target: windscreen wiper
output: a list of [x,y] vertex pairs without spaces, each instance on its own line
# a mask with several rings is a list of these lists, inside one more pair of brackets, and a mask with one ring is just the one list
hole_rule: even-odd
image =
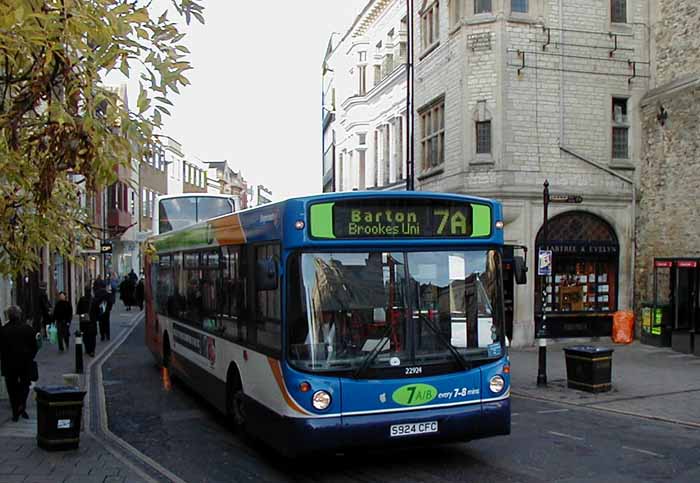
[[464,358],[450,342],[446,339],[444,335],[439,329],[435,327],[430,319],[424,315],[418,312],[419,319],[425,323],[437,337],[448,349],[451,353],[461,369],[465,371],[470,369],[470,366]]
[[392,328],[391,322],[387,322],[387,325],[381,335],[380,341],[365,358],[360,366],[353,374],[352,378],[358,379],[366,370],[369,366],[374,360],[384,347],[388,341],[388,337]]

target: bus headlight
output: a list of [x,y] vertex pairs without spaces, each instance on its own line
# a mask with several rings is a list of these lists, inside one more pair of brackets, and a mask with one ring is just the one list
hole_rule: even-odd
[[331,402],[331,397],[329,393],[323,390],[319,390],[314,393],[312,397],[312,403],[313,407],[317,410],[325,410],[330,406]]
[[491,378],[489,382],[489,388],[492,393],[499,393],[503,390],[505,386],[505,382],[502,376],[498,375],[496,375]]

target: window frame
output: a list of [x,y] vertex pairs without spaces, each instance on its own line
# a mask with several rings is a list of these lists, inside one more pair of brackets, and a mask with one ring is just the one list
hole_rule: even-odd
[[[630,133],[631,125],[629,117],[629,98],[621,96],[613,96],[611,100],[611,105],[612,109],[611,114],[611,160],[621,160],[627,162],[631,160],[630,151]],[[624,156],[618,156],[623,153],[616,151],[616,132],[624,132],[626,140]],[[617,105],[621,105],[624,101],[622,116],[624,116],[622,119],[618,120],[615,114],[615,109]]]
[[[530,13],[530,1],[528,0],[510,0],[510,10],[512,14],[521,15],[526,15]],[[524,2],[525,6],[525,10],[516,10],[515,8],[515,4],[521,4],[519,3]]]
[[[488,156],[492,155],[493,143],[492,129],[492,125],[491,120],[478,121],[478,120],[474,122],[475,128],[475,148],[477,156]],[[485,143],[480,142],[480,127],[488,125],[488,140],[487,144],[488,150],[482,150]]]
[[[493,0],[473,0],[473,14],[476,15],[493,14]],[[481,6],[481,10],[478,10],[479,6]],[[486,6],[486,1],[488,3]],[[485,7],[488,5],[488,8]]]
[[610,0],[610,22],[618,24],[628,24],[628,9],[627,0]]
[[431,0],[433,1],[427,2],[420,13],[420,26],[421,30],[420,34],[422,51],[426,52],[432,49],[439,44],[440,36],[440,24],[439,20],[440,12],[440,0]]
[[[421,159],[420,167],[422,174],[443,166],[445,161],[445,98],[442,96],[426,105],[418,111],[420,118],[420,137]],[[437,153],[433,151],[433,142],[437,138]],[[436,154],[437,160],[433,161],[432,156]],[[437,115],[437,122],[432,118]]]

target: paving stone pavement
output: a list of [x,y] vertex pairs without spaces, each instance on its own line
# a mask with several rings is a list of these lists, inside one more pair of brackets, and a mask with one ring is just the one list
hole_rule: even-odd
[[[0,401],[0,483],[140,483],[145,481],[128,467],[112,455],[102,444],[82,429],[79,450],[51,452],[45,451],[37,446],[37,410],[32,387],[29,398],[27,411],[30,416],[29,420],[21,419],[17,422],[11,421],[11,408],[4,390],[3,394],[5,399]],[[73,373],[75,368],[74,337],[71,338],[69,351],[60,353],[57,347],[45,341],[36,358],[39,368],[40,379],[35,385],[64,385],[64,374]],[[131,325],[132,320],[138,315],[138,311],[127,311],[119,301],[113,309],[111,320],[111,335],[113,341]],[[108,348],[108,343],[98,341],[96,351],[97,356]],[[92,359],[86,356],[84,360],[87,369]],[[73,332],[77,327],[75,319],[71,327]],[[84,385],[84,377],[80,377],[80,384]],[[4,386],[4,380],[0,382]]]
[[570,342],[559,342],[548,346],[547,366],[548,387],[536,387],[538,356],[537,347],[509,350],[512,363],[512,387],[515,394],[616,412],[628,413],[650,418],[659,419],[700,427],[700,370],[700,358],[675,352],[670,349],[643,345],[638,340],[629,345],[613,344],[608,337],[590,344],[614,349],[612,360],[612,391],[595,394],[567,388],[564,347],[577,344]]

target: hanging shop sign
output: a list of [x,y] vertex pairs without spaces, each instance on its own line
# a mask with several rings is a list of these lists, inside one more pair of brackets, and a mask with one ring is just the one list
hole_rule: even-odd
[[538,256],[538,276],[551,276],[552,272],[552,259],[553,255],[551,250],[544,250],[540,249]]

